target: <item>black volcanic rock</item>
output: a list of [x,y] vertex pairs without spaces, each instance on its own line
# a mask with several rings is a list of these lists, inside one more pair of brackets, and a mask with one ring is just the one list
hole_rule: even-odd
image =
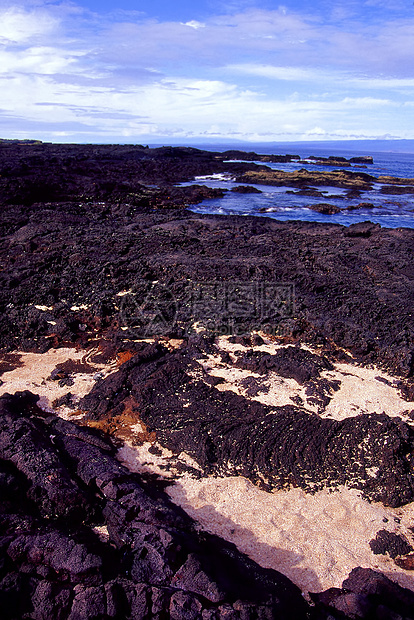
[[296,347],[290,346],[279,350],[273,355],[256,351],[250,350],[238,357],[234,365],[239,368],[262,374],[266,374],[268,371],[272,370],[282,377],[293,378],[300,384],[318,376],[322,370],[333,370],[332,364],[325,358]]
[[[125,401],[133,399],[135,415],[145,426],[148,433],[154,433],[159,442],[177,454],[184,451],[190,454],[206,472],[227,475],[242,475],[266,489],[298,486],[309,492],[345,484],[362,490],[367,498],[395,507],[414,500],[414,484],[410,453],[414,443],[414,435],[411,426],[382,414],[349,417],[341,421],[320,418],[299,407],[291,405],[270,407],[229,391],[220,391],[204,378],[204,372],[184,343],[179,351],[174,353],[159,349],[156,355],[146,360],[138,354],[123,365],[117,373],[96,385],[80,404],[90,419],[105,421],[123,413]],[[244,353],[234,365],[255,372],[266,373],[272,370],[303,383],[318,376],[321,370],[330,368],[330,362],[306,352],[289,347],[275,356],[259,353]],[[108,392],[113,392],[116,383],[116,398],[108,398]],[[375,476],[370,472],[371,468],[377,468]]]
[[405,538],[400,535],[385,530],[381,530],[377,534],[376,538],[370,541],[370,548],[374,554],[387,554],[394,560],[397,556],[406,555],[414,551],[413,547],[408,542]]
[[[74,521],[85,520],[90,511],[88,495],[81,491],[71,478],[57,455],[51,437],[45,438],[40,429],[41,425],[38,420],[28,418],[19,415],[24,412],[36,411],[36,404],[37,398],[27,393],[23,393],[18,397],[3,397],[2,423],[0,433],[0,457],[14,464],[24,475],[30,485],[27,496],[35,502],[40,513],[44,515],[52,513],[58,518],[69,518]],[[44,480],[52,469],[54,474],[49,480],[48,484],[44,486]]]
[[359,164],[373,164],[373,157],[371,156],[357,156],[349,159],[350,163]]
[[308,186],[316,187],[321,186],[333,186],[351,190],[368,191],[372,189],[372,185],[377,179],[373,176],[366,173],[349,171],[344,169],[324,172],[319,172],[309,171],[303,168],[293,171],[287,172],[264,167],[254,170],[250,170],[237,177],[237,181],[243,183],[251,183],[278,186],[284,186],[304,188]]
[[325,214],[329,214],[329,215],[338,213],[342,210],[336,205],[335,205],[328,203],[314,203],[308,205],[307,204],[308,208],[319,213]]
[[[203,216],[175,211],[145,211],[127,204],[57,204],[2,210],[1,215],[8,224],[0,249],[4,267],[0,274],[0,344],[6,351],[18,348],[41,351],[62,344],[86,344],[94,338],[127,339],[128,332],[117,331],[119,326],[132,324],[131,318],[147,297],[153,281],[165,286],[172,299],[182,299],[180,306],[184,321],[191,320],[191,308],[185,300],[187,282],[254,281],[292,282],[295,287],[296,308],[288,327],[293,337],[317,343],[329,340],[370,362],[382,363],[395,372],[411,377],[414,369],[414,327],[412,317],[414,298],[414,274],[412,266],[413,231],[405,229],[382,230],[378,225],[360,223],[349,227],[311,223],[285,223],[263,218]],[[116,297],[120,291],[133,291],[134,296]],[[171,325],[170,334],[176,332],[177,326]]]
[[[166,286],[173,298],[185,298],[184,284],[189,281],[256,281],[293,282],[296,293],[296,311],[289,326],[292,336],[311,342],[332,341],[371,362],[380,362],[402,375],[412,376],[414,369],[414,332],[412,314],[414,295],[412,260],[413,230],[383,230],[368,224],[345,227],[302,222],[276,222],[264,218],[201,216],[184,211],[184,206],[222,191],[203,187],[172,187],[170,183],[189,179],[198,174],[229,171],[242,165],[256,175],[255,163],[226,163],[224,155],[185,148],[148,149],[140,146],[15,144],[0,144],[0,201],[7,206],[0,212],[1,258],[4,266],[0,274],[0,346],[4,349],[46,350],[52,346],[71,343],[85,344],[103,335],[121,339],[127,335],[117,331],[121,323],[118,292],[134,290],[131,312],[144,301],[152,281]],[[262,174],[277,176],[276,183],[308,184],[310,177],[358,186],[370,183],[373,177],[342,170],[337,173],[284,173],[268,170]],[[29,183],[37,190],[49,181],[57,190],[53,202],[33,202],[39,198],[19,190]],[[392,177],[384,177],[384,182],[391,183]],[[397,185],[405,180],[395,179]]]
[[[6,352],[21,350],[42,352],[57,346],[100,347],[94,358],[106,361],[121,352],[127,360],[116,373],[99,382],[81,404],[91,421],[111,430],[126,409],[165,445],[176,451],[187,450],[207,472],[244,475],[266,488],[296,485],[309,490],[346,483],[368,496],[394,507],[413,500],[412,428],[382,414],[335,421],[308,414],[300,404],[271,408],[216,387],[216,378],[207,376],[196,360],[215,352],[213,335],[188,337],[194,318],[194,285],[217,286],[237,282],[260,288],[263,282],[294,285],[296,300],[285,317],[278,306],[264,320],[283,327],[281,341],[322,345],[326,357],[303,355],[298,347],[277,356],[239,356],[241,364],[252,364],[265,376],[275,370],[300,382],[321,403],[336,386],[323,384],[319,374],[334,359],[350,359],[345,349],[360,363],[378,363],[405,377],[400,386],[408,402],[412,400],[414,367],[414,271],[412,261],[414,230],[385,230],[368,222],[350,227],[301,222],[276,222],[264,218],[201,216],[185,211],[186,206],[223,193],[204,187],[175,187],[178,183],[219,172],[229,174],[247,184],[258,180],[305,189],[318,183],[343,187],[354,197],[371,187],[375,177],[341,169],[333,173],[278,173],[254,162],[298,160],[295,156],[228,155],[185,148],[103,145],[59,145],[4,142],[0,143],[0,345],[3,351],[0,372],[19,366],[20,357]],[[30,392],[0,398],[0,609],[4,619],[147,618],[244,618],[338,619],[366,614],[411,617],[412,595],[373,571],[355,570],[341,589],[318,595],[316,607],[308,607],[297,588],[277,572],[262,569],[224,541],[196,530],[192,521],[168,500],[153,480],[145,480],[119,465],[113,443],[101,433],[42,412]],[[181,349],[172,353],[165,342],[143,343],[137,334],[140,319],[155,316],[159,301],[164,327],[161,336],[183,338]],[[410,188],[410,179],[379,179],[386,186]],[[237,336],[240,346],[254,346],[261,341],[248,333]],[[71,381],[71,371],[67,367],[56,370],[57,381]],[[261,385],[247,381],[246,393],[255,394]],[[411,554],[395,560],[412,567]]]
[[380,193],[385,194],[395,195],[410,194],[414,194],[414,186],[410,185],[411,186],[403,185],[383,185],[380,189]]
[[366,238],[371,237],[372,234],[380,229],[380,224],[375,224],[369,221],[364,222],[360,222],[350,225],[347,230],[346,235],[350,237],[364,237]]
[[[163,494],[118,463],[112,443],[96,432],[45,414],[36,407],[36,397],[27,392],[0,398],[1,449],[0,454],[0,520],[2,527],[0,542],[0,596],[2,618],[13,620],[24,618],[41,618],[45,620],[97,618],[143,618],[186,617],[190,609],[194,618],[215,617],[253,618],[258,614],[292,620],[308,618],[309,609],[296,586],[276,571],[263,569],[237,551],[234,546],[210,535],[196,532],[192,521]],[[38,446],[48,446],[48,458],[44,463],[45,449],[35,455],[26,437],[35,429]],[[107,539],[100,540],[94,527],[107,527]],[[12,451],[17,431],[20,436],[18,451]],[[53,503],[43,498],[52,496],[56,499]],[[37,467],[36,478],[31,472]]]
[[304,196],[313,197],[324,197],[324,192],[317,190],[319,189],[309,187],[305,187],[303,188],[295,191],[291,190],[287,190],[286,193],[287,194]]
[[235,193],[245,194],[262,193],[259,189],[253,186],[249,185],[237,185],[230,190]]
[[352,164],[345,157],[337,156],[331,156],[327,157],[315,156],[312,155],[306,158],[306,162],[309,161],[315,165],[322,166],[324,165],[329,166],[333,166],[348,167]]
[[299,160],[301,156],[288,154],[284,155],[260,155],[254,152],[246,152],[238,150],[227,150],[221,154],[224,159],[227,160],[256,161],[260,161],[264,163],[287,163]]
[[363,209],[367,209],[378,208],[378,205],[374,205],[373,203],[362,202],[355,205],[350,205],[345,208],[350,211],[354,210]]
[[[121,618],[126,620],[174,618],[256,620],[260,618],[279,618],[283,620],[320,620],[389,617],[413,618],[414,595],[373,570],[355,568],[340,589],[333,588],[322,593],[312,594],[313,605],[309,606],[296,586],[278,572],[260,567],[229,543],[195,528],[191,519],[170,501],[157,484],[127,470],[115,458],[116,450],[109,438],[94,430],[62,420],[37,408],[35,396],[26,392],[0,398],[0,427],[2,431],[0,462],[0,593],[1,617],[6,620],[37,619],[48,620]],[[70,480],[80,499],[76,522],[72,512],[61,509],[56,512],[55,504],[45,503],[44,498],[50,496],[50,485],[62,486],[61,498],[68,492],[66,480]],[[35,428],[37,442],[49,449],[48,468],[31,452],[31,444],[24,439]],[[22,433],[17,460],[11,448],[17,429],[28,429]],[[36,478],[25,474],[39,468]]]
[[321,606],[328,613],[340,613],[339,618],[364,619],[377,619],[382,618],[387,619],[406,618],[410,620],[414,617],[414,593],[410,590],[401,587],[379,572],[358,567],[352,570],[349,576],[342,584],[342,589],[332,588],[320,594],[311,594],[313,601]]

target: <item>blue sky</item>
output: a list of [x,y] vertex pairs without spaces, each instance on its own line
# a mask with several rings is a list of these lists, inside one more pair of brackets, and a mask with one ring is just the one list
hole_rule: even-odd
[[414,2],[406,0],[288,1],[280,4],[264,0],[207,0],[193,1],[135,0],[87,0],[59,2],[39,0],[17,2],[0,0],[0,138],[33,138],[61,142],[176,142],[236,139],[257,142],[274,141],[414,138]]

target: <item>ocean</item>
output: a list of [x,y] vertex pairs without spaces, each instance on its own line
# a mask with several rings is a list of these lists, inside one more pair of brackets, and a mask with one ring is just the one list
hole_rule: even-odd
[[[290,192],[295,188],[254,185],[263,193],[257,194],[242,194],[227,192],[223,198],[206,200],[202,203],[191,208],[192,212],[208,214],[229,214],[263,216],[279,220],[295,220],[336,223],[347,226],[351,224],[368,220],[384,227],[395,228],[405,227],[414,229],[414,194],[381,194],[380,183],[374,185],[372,191],[362,193],[360,198],[350,199],[345,197],[345,190],[333,187],[318,187],[324,194],[324,198],[295,195]],[[312,156],[326,157],[333,156],[341,156],[348,158],[364,155],[371,155],[375,163],[364,168],[358,167],[344,169],[364,172],[376,177],[386,175],[405,178],[414,178],[414,141],[410,140],[384,141],[311,142],[258,144],[251,143],[205,144],[190,144],[201,149],[221,152],[234,149],[263,154],[285,154],[298,155],[303,159]],[[338,166],[317,166],[313,164],[291,162],[284,164],[279,163],[265,164],[271,168],[286,171],[292,171],[304,168],[313,171],[329,171],[338,169]],[[214,177],[200,177],[191,182],[218,188],[230,189],[236,185],[229,175],[219,175]],[[336,205],[345,210],[339,213],[330,215],[322,214],[309,209],[308,205],[322,202]],[[346,208],[360,203],[371,203],[373,207],[347,211]]]

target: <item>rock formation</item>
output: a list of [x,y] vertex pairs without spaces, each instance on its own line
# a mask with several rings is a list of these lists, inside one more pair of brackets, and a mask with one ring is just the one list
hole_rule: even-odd
[[[261,390],[260,378],[274,372],[297,382],[322,410],[337,386],[323,375],[335,362],[352,359],[354,364],[377,364],[393,373],[407,402],[407,416],[414,400],[413,250],[414,230],[384,229],[367,221],[348,227],[244,217],[200,216],[185,210],[188,205],[223,193],[203,186],[175,187],[176,183],[215,173],[231,174],[242,183],[275,183],[306,190],[311,185],[334,185],[355,191],[370,188],[376,177],[356,171],[278,173],[267,168],[257,154],[213,153],[188,148],[4,143],[0,144],[1,261],[0,282],[0,373],[19,365],[18,350],[44,352],[53,347],[97,348],[102,359],[120,358],[119,370],[97,383],[79,405],[86,418],[80,423],[68,422],[39,408],[37,396],[26,392],[0,398],[0,480],[1,504],[0,603],[3,618],[32,620],[129,618],[268,619],[413,618],[414,595],[378,573],[360,568],[354,570],[341,588],[313,595],[311,606],[284,575],[260,567],[221,539],[198,531],[191,519],[168,500],[158,481],[131,473],[116,458],[115,440],[88,425],[111,431],[125,414],[173,452],[187,451],[205,474],[241,474],[266,489],[295,485],[309,492],[345,483],[362,491],[365,497],[394,507],[413,501],[413,426],[381,413],[332,421],[311,413],[299,401],[285,406],[266,405],[228,390],[219,390],[220,378],[208,375],[201,362],[211,355],[227,357],[216,348],[214,329],[234,329],[235,342],[248,343],[234,354],[234,367],[255,374],[244,381],[250,395]],[[398,552],[395,561],[408,568],[413,562],[410,547],[380,531],[371,546],[377,554]],[[273,293],[257,314],[251,298],[245,314],[236,302],[241,290],[258,294],[266,284]],[[273,340],[285,346],[272,356],[256,349],[261,337],[250,338],[251,329],[270,329]],[[71,404],[72,366],[56,368],[52,379],[68,389],[64,402]],[[398,191],[410,186],[410,180],[385,178],[379,182]],[[217,303],[224,301],[216,291],[225,291],[226,304],[218,314]],[[303,350],[302,343],[312,344],[318,354]]]

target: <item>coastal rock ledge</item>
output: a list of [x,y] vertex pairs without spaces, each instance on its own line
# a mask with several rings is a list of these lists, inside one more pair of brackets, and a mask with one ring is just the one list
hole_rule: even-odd
[[[338,161],[339,171],[286,174],[271,171],[255,153],[215,153],[186,148],[102,145],[56,145],[0,141],[0,611],[1,620],[297,620],[414,619],[413,554],[414,540],[410,507],[414,498],[414,229],[385,229],[369,221],[345,226],[252,217],[196,215],[188,206],[223,193],[221,189],[177,186],[207,175],[233,175],[248,192],[256,181],[311,191],[307,185],[321,179],[351,192],[368,191],[377,178],[348,168],[359,162]],[[343,562],[339,587],[301,588],[283,573],[257,564],[234,544],[205,530],[171,499],[181,474],[192,482],[236,478],[268,498],[290,491],[309,498],[331,495],[343,486],[380,516],[365,543],[372,564]],[[253,303],[227,332],[226,313],[210,309],[207,291],[231,292],[237,308],[266,288],[270,286],[261,314],[252,316]],[[413,192],[414,179],[380,178],[385,193]],[[119,456],[126,449],[144,454],[139,472]],[[147,463],[165,450],[170,454],[157,475]],[[273,527],[281,530],[275,510]],[[399,513],[411,521],[399,524]]]
[[399,586],[380,573],[366,569],[355,569],[341,587],[312,596],[312,604],[307,603],[296,586],[280,573],[262,568],[237,551],[234,546],[214,536],[198,531],[189,517],[172,503],[157,485],[129,471],[115,459],[115,449],[111,441],[98,432],[63,420],[38,408],[37,397],[28,392],[0,397],[0,476],[2,533],[0,559],[0,602],[3,619],[60,620],[146,619],[203,620],[278,618],[287,620],[396,617],[413,618],[414,593]]

